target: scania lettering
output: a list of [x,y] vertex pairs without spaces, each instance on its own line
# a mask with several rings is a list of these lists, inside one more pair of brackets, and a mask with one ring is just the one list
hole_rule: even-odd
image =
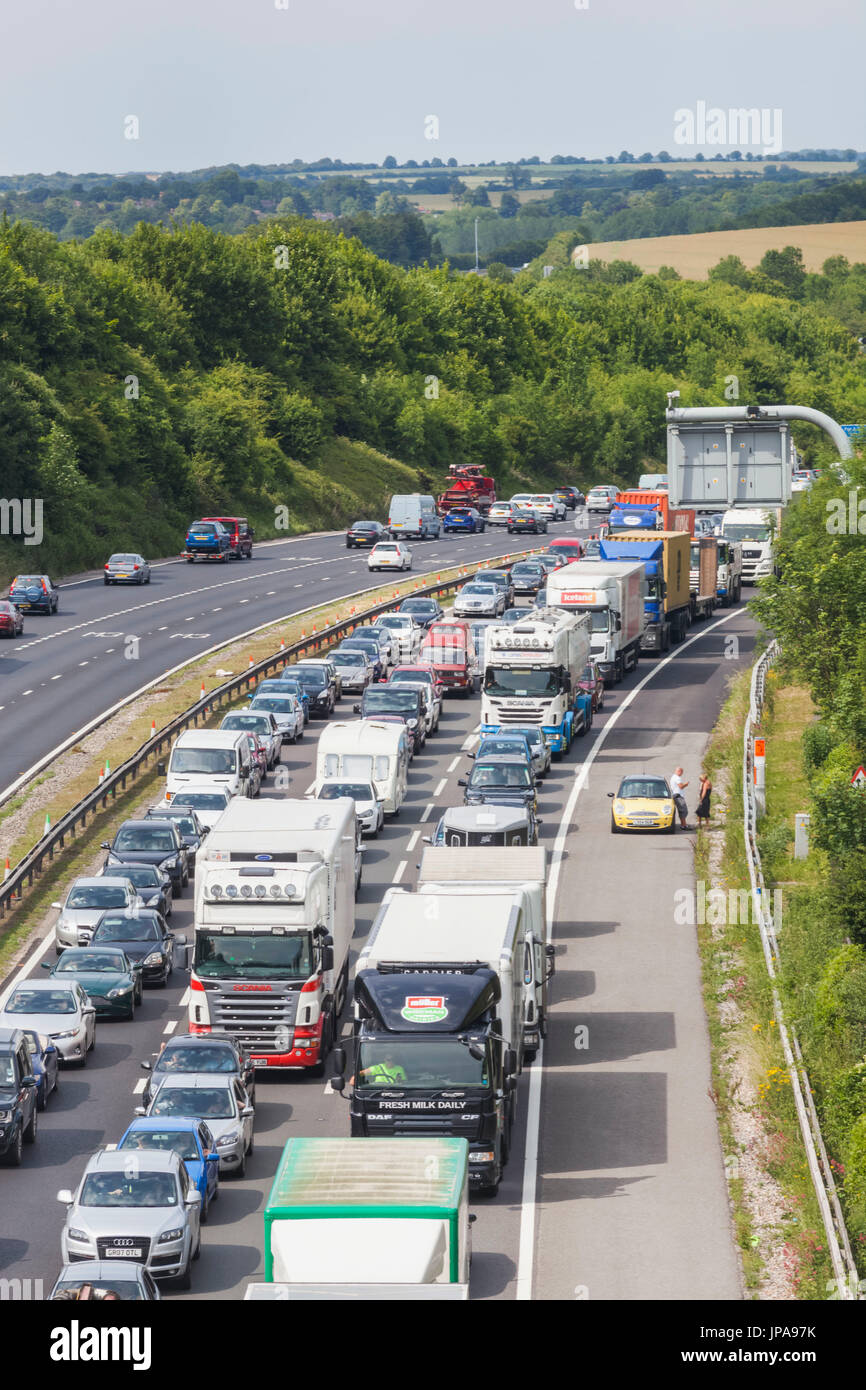
[[355,803],[349,798],[310,802],[286,800],[233,800],[198,852],[195,879],[195,947],[190,983],[189,1024],[191,1033],[227,1032],[250,1053],[257,1067],[310,1068],[319,1074],[334,1038],[347,987],[349,945],[354,927],[354,894],[356,843]]
[[486,631],[481,716],[482,734],[525,724],[540,726],[554,753],[560,755],[567,751],[575,734],[584,734],[591,724],[591,700],[579,687],[580,675],[590,658],[591,620],[586,614],[568,613],[557,607],[535,610],[527,619],[510,625],[493,625]]

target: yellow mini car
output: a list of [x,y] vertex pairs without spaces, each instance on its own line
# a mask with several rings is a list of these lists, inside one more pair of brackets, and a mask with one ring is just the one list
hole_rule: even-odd
[[641,774],[627,776],[622,779],[617,793],[608,793],[613,800],[611,823],[611,833],[642,829],[663,831],[673,834],[675,825],[675,807],[671,790],[665,778],[653,775]]

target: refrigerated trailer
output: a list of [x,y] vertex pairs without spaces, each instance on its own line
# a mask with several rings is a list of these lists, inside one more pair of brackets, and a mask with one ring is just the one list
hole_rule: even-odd
[[347,992],[349,947],[354,927],[355,864],[357,841],[355,802],[350,798],[310,802],[287,799],[234,799],[198,851],[195,876],[194,956],[190,979],[189,1028],[192,1033],[227,1032],[245,1046],[257,1067],[309,1069],[321,1075]]
[[552,572],[547,578],[546,605],[589,614],[591,621],[591,657],[596,660],[606,684],[614,684],[637,665],[645,626],[645,602],[648,590],[646,572],[642,562],[578,561]]

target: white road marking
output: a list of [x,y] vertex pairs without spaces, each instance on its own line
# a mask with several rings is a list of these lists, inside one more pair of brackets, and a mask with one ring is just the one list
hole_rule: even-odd
[[33,689],[29,689],[22,692],[23,695],[29,695],[33,693]]
[[90,663],[86,660],[79,663],[79,667],[83,667]]
[[469,751],[478,740],[478,734],[470,734],[461,746],[463,751]]
[[62,678],[62,672],[51,677],[51,680],[54,681],[58,679]]
[[156,630],[159,631],[163,631],[168,630],[168,625],[162,625]]
[[424,811],[420,817],[420,822],[422,823],[426,822],[432,812],[434,808],[432,803],[426,806]]
[[408,861],[405,860],[400,862],[393,876],[392,881],[393,885],[399,883],[408,865]]
[[434,791],[434,796],[437,797],[441,794],[447,784],[447,778],[442,778]]
[[178,1002],[180,1008],[184,1008],[188,1006],[190,995],[190,989],[188,986]]
[[277,591],[266,591],[266,595],[264,596],[273,596],[275,595]]
[[[590,769],[619,718],[653,677],[692,644],[739,614],[739,610],[733,610],[724,617],[705,627],[691,638],[680,644],[666,657],[654,663],[647,675],[628,693],[601,730],[583,762],[575,768],[575,779],[560,820],[552,853],[547,889],[547,940],[553,942],[557,889],[567,836],[572,826],[579,796],[587,782]],[[517,1270],[516,1300],[532,1299],[532,1290],[536,1221],[541,1101],[544,1047],[542,1039],[530,1072],[526,1140],[525,1144]]]
[[301,583],[297,583],[293,586],[296,588],[301,588],[305,586]]
[[323,1094],[328,1095],[335,1094],[330,1080],[328,1080],[325,1085],[323,1089]]
[[454,758],[447,768],[448,773],[452,773],[457,767],[461,760],[460,760],[459,756]]
[[177,1026],[178,1020],[170,1020],[163,1029],[163,1034],[168,1035],[173,1034]]
[[420,834],[420,830],[415,830],[410,837],[406,846],[406,851],[411,852],[415,847],[418,841]]
[[147,1083],[147,1078],[140,1078],[135,1083],[133,1087],[133,1093],[137,1095],[142,1094]]

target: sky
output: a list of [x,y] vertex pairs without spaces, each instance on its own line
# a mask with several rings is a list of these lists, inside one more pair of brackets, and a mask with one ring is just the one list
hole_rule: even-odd
[[[682,155],[736,147],[762,154],[766,147],[699,128],[698,106],[761,109],[771,149],[866,147],[866,109],[861,58],[866,49],[866,7],[851,0],[507,0],[90,0],[64,6],[56,0],[5,1],[0,26],[4,74],[0,94],[0,174],[186,170],[230,163],[281,163],[329,156],[349,162],[456,157],[459,163],[561,154],[594,155],[665,150]],[[696,113],[692,144],[688,121],[681,113]]]

